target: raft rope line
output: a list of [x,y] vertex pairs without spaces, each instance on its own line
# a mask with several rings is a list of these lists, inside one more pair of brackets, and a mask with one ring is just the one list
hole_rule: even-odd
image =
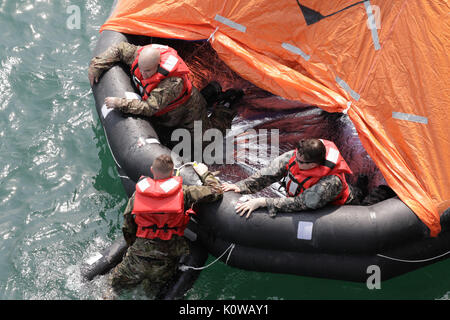
[[221,255],[208,265],[201,267],[197,267],[185,265],[181,265],[179,266],[179,270],[184,271],[186,271],[190,269],[195,270],[202,270],[207,268],[214,264],[218,261],[224,256],[227,251],[229,251],[227,258],[225,262],[227,265],[229,260],[229,259],[234,248],[235,248],[235,244],[233,242]]
[[450,253],[450,251],[449,251],[437,256],[425,259],[417,260],[408,260],[391,257],[385,255],[379,254],[377,254],[377,256],[395,261],[409,263],[420,263],[430,261],[441,258],[442,257]]
[[[209,267],[215,263],[223,257],[228,250],[229,252],[225,263],[228,264],[229,259],[234,248],[235,248],[235,244],[233,242],[219,257],[212,262],[206,266],[201,267],[197,267],[185,265],[180,265],[179,268],[182,271],[186,271],[190,269],[195,270],[201,270],[205,269]],[[197,163],[195,161],[193,162],[189,162],[185,163],[179,167],[176,168],[177,172],[177,176],[178,174],[179,176],[180,170],[184,167],[189,165],[192,166]]]
[[218,31],[219,27],[220,26],[216,27],[216,29],[212,32],[207,40],[207,42],[212,42],[210,43],[214,42],[215,38],[214,37],[216,32]]
[[[120,168],[122,168],[116,158],[113,152],[109,141],[108,136],[106,132],[105,126],[103,126],[103,128],[106,139],[109,149],[114,161],[115,161],[116,165]],[[123,176],[118,175],[121,177]],[[128,178],[129,180],[129,177],[125,177]]]
[[215,27],[217,28],[212,32],[207,40],[202,44],[198,46],[193,51],[193,52],[185,57],[184,60],[188,60],[192,57],[209,42],[212,44],[213,43],[215,39],[214,38],[216,32],[218,31],[219,27]]

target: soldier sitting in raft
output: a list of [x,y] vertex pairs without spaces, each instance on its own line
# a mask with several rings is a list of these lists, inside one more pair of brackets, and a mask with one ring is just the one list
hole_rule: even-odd
[[[242,90],[230,89],[223,93],[220,84],[214,81],[203,89],[206,99],[192,83],[189,78],[189,68],[173,48],[163,45],[154,44],[143,46],[135,46],[125,41],[111,47],[103,53],[93,58],[90,63],[88,75],[92,87],[97,82],[103,72],[120,62],[124,63],[130,67],[132,79],[143,100],[112,97],[105,98],[105,103],[108,108],[116,108],[125,113],[151,117],[156,124],[166,128],[186,128],[194,138],[194,121],[202,121],[202,133],[211,128],[219,129],[224,135],[226,130],[231,127],[231,123],[237,112],[235,104],[242,98],[243,94]],[[208,118],[208,102],[211,104],[217,100],[222,102],[216,106]]]
[[235,211],[242,216],[247,213],[246,218],[249,218],[252,212],[261,207],[267,207],[269,214],[273,217],[278,212],[291,212],[321,208],[330,203],[338,205],[349,204],[360,204],[364,196],[362,189],[367,183],[367,177],[361,177],[357,183],[358,187],[352,186],[346,182],[345,174],[353,174],[346,162],[333,142],[322,139],[300,140],[295,149],[285,153],[276,158],[269,167],[263,168],[251,176],[235,184],[223,183],[222,191],[232,191],[245,194],[257,192],[277,181],[284,180],[287,197],[279,198],[257,198],[238,204]]
[[136,190],[130,199],[124,212],[123,235],[129,247],[125,256],[121,263],[114,268],[109,278],[112,290],[109,298],[113,298],[116,292],[143,282],[146,293],[150,296],[159,292],[163,285],[175,275],[180,257],[189,254],[189,246],[188,241],[183,235],[191,214],[195,214],[192,209],[194,204],[204,202],[213,202],[221,199],[223,194],[219,182],[203,163],[194,164],[194,169],[199,176],[204,185],[200,186],[190,186],[182,185],[182,177],[173,175],[174,165],[170,155],[161,155],[154,160],[150,169],[154,178],[142,177],[136,185]]

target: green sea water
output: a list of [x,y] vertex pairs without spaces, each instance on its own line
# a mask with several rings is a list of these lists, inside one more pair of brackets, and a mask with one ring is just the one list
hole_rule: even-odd
[[[113,0],[66,1],[32,0],[20,1],[0,0],[0,262],[0,300],[27,300],[34,299],[57,300],[84,300],[101,299],[106,285],[104,276],[89,283],[80,278],[80,268],[83,261],[121,236],[122,213],[127,201],[95,109],[93,96],[87,79],[87,66],[99,35],[98,30],[109,14]],[[251,272],[233,268],[219,262],[201,272],[199,279],[188,293],[187,299],[270,299],[274,300],[301,299],[450,299],[450,259],[444,261],[381,283],[381,289],[369,290],[365,284],[287,275]],[[145,299],[144,295],[137,291],[123,295],[122,299]],[[74,5],[80,10],[80,23],[78,27],[73,21]],[[215,259],[211,256],[207,263]]]

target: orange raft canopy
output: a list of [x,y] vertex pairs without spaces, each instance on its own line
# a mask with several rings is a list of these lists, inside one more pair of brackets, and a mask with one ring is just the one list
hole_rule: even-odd
[[345,0],[326,1],[316,0],[243,0],[215,1],[193,0],[176,1],[154,0],[122,0],[101,29],[140,35],[187,40],[207,39],[223,61],[243,78],[263,89],[285,98],[315,105],[329,112],[346,112],[354,124],[363,145],[382,173],[385,179],[398,195],[429,228],[431,236],[437,236],[441,230],[440,216],[450,205],[450,140],[448,119],[450,102],[449,15],[450,9],[447,0],[407,0],[389,1],[373,0],[367,1]]

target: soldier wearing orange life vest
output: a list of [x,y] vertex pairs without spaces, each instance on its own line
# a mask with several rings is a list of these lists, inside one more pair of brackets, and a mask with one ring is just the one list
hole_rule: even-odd
[[114,268],[109,278],[113,290],[117,291],[143,282],[144,288],[149,296],[156,294],[165,283],[171,279],[177,270],[179,258],[183,255],[189,254],[189,243],[183,236],[191,214],[193,214],[192,208],[195,203],[218,201],[222,196],[219,182],[208,170],[204,164],[197,164],[194,168],[204,185],[200,186],[188,186],[182,185],[182,178],[178,176],[173,176],[173,162],[169,155],[163,155],[156,158],[151,168],[154,178],[142,177],[136,186],[136,191],[130,199],[124,213],[124,222],[122,230],[126,241],[129,246],[126,255],[120,264]]
[[[322,177],[333,175],[337,176],[340,180],[342,185],[342,189],[338,196],[334,199],[332,203],[338,205],[345,204],[349,196],[349,187],[346,181],[345,174],[352,174],[352,172],[345,161],[334,143],[330,141],[319,139],[325,147],[325,161],[318,163],[318,165],[310,169],[304,170],[300,169],[299,164],[302,161],[298,159],[298,151],[294,149],[294,154],[291,158],[286,166],[288,173],[286,177],[285,186],[287,194],[290,197],[298,196],[301,193],[318,182]],[[309,163],[304,161],[303,161],[303,163]]]
[[170,240],[173,235],[183,236],[186,227],[189,221],[189,214],[184,209],[184,201],[182,183],[182,178],[178,176],[164,179],[154,180],[149,177],[145,177],[137,183],[133,208],[132,213],[134,216],[137,227],[136,237],[148,239],[153,239]]
[[169,77],[178,77],[182,79],[183,87],[179,96],[169,103],[167,107],[155,113],[154,116],[159,116],[170,111],[189,100],[192,92],[192,85],[188,76],[190,71],[184,61],[180,58],[175,50],[167,46],[157,45],[149,45],[149,47],[155,55],[155,63],[158,62],[158,66],[156,72],[152,75],[148,77],[144,77],[139,67],[139,63],[140,53],[146,48],[144,47],[137,50],[137,55],[131,66],[131,70],[132,78],[141,95],[143,100],[147,100],[151,93],[151,91],[159,85],[161,81]]
[[192,85],[189,75],[189,69],[183,60],[174,49],[167,46],[154,44],[145,46],[136,46],[127,42],[122,42],[111,47],[103,53],[93,58],[89,66],[88,75],[92,87],[98,82],[101,75],[116,64],[122,62],[130,67],[131,76],[134,84],[141,95],[142,99],[131,99],[115,97],[107,97],[104,104],[109,108],[115,108],[125,113],[140,115],[152,118],[154,123],[167,129],[176,128],[183,128],[188,130],[193,138],[195,121],[201,121],[203,132],[212,128],[218,129],[224,133],[231,127],[232,120],[237,113],[237,103],[243,95],[242,90],[230,89],[223,93],[219,84],[215,81],[213,86],[207,86],[211,94],[207,97],[210,104],[224,99],[224,103],[217,103],[209,116],[205,98],[196,87]]
[[308,139],[299,141],[296,149],[283,154],[271,162],[270,166],[262,169],[251,176],[235,184],[223,183],[222,191],[233,191],[245,194],[254,193],[278,181],[283,180],[287,198],[256,198],[240,204],[236,207],[236,211],[242,216],[247,213],[246,218],[250,217],[251,213],[260,207],[267,207],[270,215],[275,216],[277,212],[293,212],[320,208],[330,203],[335,205],[350,204],[358,204],[363,195],[360,189],[347,183],[345,174],[353,174],[333,142],[322,139]]

